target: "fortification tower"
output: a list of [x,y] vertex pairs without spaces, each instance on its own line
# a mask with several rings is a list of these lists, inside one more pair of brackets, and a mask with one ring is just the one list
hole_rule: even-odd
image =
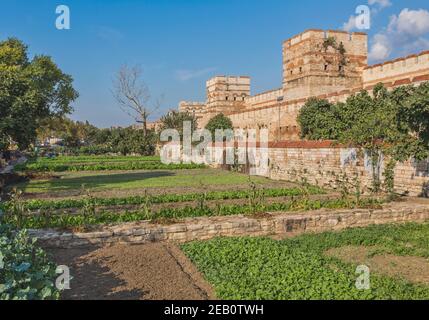
[[223,113],[226,114],[243,110],[245,107],[245,98],[250,96],[250,77],[240,76],[217,76],[207,81],[206,85],[207,89],[207,112],[213,114]]
[[283,45],[283,89],[286,101],[308,98],[314,96],[322,95],[349,89],[357,88],[362,86],[362,76],[364,68],[367,66],[367,57],[368,53],[367,42],[367,34],[358,32],[350,33],[339,31],[307,30],[301,34],[285,41]]

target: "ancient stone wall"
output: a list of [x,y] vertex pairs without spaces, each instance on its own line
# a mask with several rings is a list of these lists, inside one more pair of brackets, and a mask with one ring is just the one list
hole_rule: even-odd
[[179,104],[179,112],[186,112],[194,115],[198,122],[199,121],[205,116],[206,112],[206,103],[202,102],[181,101]]
[[414,82],[429,80],[429,51],[426,51],[419,54],[409,56],[386,62],[365,68],[363,75],[363,84],[365,88],[369,88],[382,81],[388,87],[400,85],[407,84]]
[[[297,117],[301,108],[309,97],[315,97],[333,102],[345,102],[348,97],[363,90],[371,91],[377,83],[382,82],[389,89],[403,85],[411,84],[418,85],[429,80],[429,51],[372,66],[367,66],[367,35],[359,32],[349,33],[341,31],[308,30],[284,42],[283,47],[283,87],[250,97],[250,77],[231,77],[225,76],[215,77],[207,81],[207,104],[195,104],[195,113],[198,118],[199,127],[203,128],[211,118],[221,112],[230,117],[235,128],[248,129],[269,128],[269,141],[276,142],[288,140],[300,140],[299,126],[297,122]],[[192,111],[193,104],[184,104],[181,108]],[[324,45],[328,39],[335,39],[335,45]],[[344,47],[345,53],[341,54],[339,48],[340,43]]]
[[[363,70],[367,65],[367,35],[363,33],[350,33],[339,31],[308,30],[303,33],[290,39],[285,41],[283,45],[283,85],[285,100],[287,101],[332,93],[362,85],[362,74]],[[339,48],[342,47],[343,51]]]
[[[269,150],[270,172],[270,178],[276,180],[299,181],[303,178],[313,184],[328,187],[333,187],[338,186],[337,179],[343,180],[344,173],[352,183],[355,176],[359,177],[363,189],[369,190],[372,185],[372,167],[370,158],[355,149],[337,147],[326,140],[325,142],[294,142],[274,143]],[[404,163],[398,163],[395,169],[395,190],[400,193],[416,196],[422,195],[429,182],[429,161],[416,162],[411,160]],[[384,160],[382,160],[376,165],[382,181],[384,180],[382,174],[384,170]]]

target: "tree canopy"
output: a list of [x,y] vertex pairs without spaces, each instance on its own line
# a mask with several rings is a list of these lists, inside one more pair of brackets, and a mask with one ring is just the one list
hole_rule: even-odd
[[215,135],[216,130],[233,130],[233,124],[231,120],[226,116],[221,113],[210,119],[205,128],[206,129],[211,132],[213,138]]
[[350,96],[345,103],[338,103],[334,104],[327,101],[313,98],[308,101],[301,110],[298,119],[301,129],[302,138],[313,140],[336,140],[342,143],[375,151],[379,150],[399,161],[412,157],[419,159],[427,158],[429,151],[429,82],[416,87],[412,86],[399,87],[389,92],[381,83],[375,87],[371,95],[366,91]]
[[177,130],[179,133],[182,140],[183,136],[183,126],[185,121],[191,122],[191,132],[195,131],[197,128],[197,121],[195,117],[191,113],[185,112],[181,112],[174,110],[169,112],[160,119],[161,124],[160,126],[160,130],[173,129]]
[[18,39],[12,38],[0,42],[0,151],[7,149],[12,142],[16,143],[20,149],[25,149],[36,140],[36,131],[40,126],[41,122],[52,116],[62,116],[72,111],[71,103],[79,96],[72,86],[73,78],[62,72],[49,56],[41,55],[36,55],[33,59],[29,60],[27,46]]
[[[389,161],[385,168],[385,176],[393,180],[393,170],[397,161],[403,162],[411,157],[417,160],[426,159],[429,155],[429,82],[416,86],[402,86],[389,91],[381,84],[376,85],[371,95],[366,91],[350,96],[345,103],[331,103],[326,100],[310,99],[301,110],[298,119],[301,129],[302,138],[314,140],[335,140],[341,143],[366,150],[372,162],[374,189],[378,189],[380,183],[379,174],[376,169],[382,155],[388,157]],[[389,190],[393,190],[392,181]]]

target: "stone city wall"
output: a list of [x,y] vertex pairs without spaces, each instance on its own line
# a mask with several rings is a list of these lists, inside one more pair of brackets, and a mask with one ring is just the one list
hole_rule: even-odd
[[[357,175],[361,181],[363,188],[369,189],[372,184],[372,167],[370,159],[365,155],[361,155],[354,149],[337,147],[328,141],[321,142],[287,142],[270,144],[269,153],[270,178],[276,180],[297,181],[304,177],[310,183],[328,187],[336,185],[335,181],[343,175],[346,174],[351,181]],[[429,161],[424,161],[418,162],[410,160],[404,163],[398,163],[395,169],[395,191],[413,196],[418,196],[426,192],[429,184]],[[384,161],[382,160],[378,165],[381,178],[383,182]]]

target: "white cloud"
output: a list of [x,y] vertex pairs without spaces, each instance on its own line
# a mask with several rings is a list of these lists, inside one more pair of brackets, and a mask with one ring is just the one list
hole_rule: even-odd
[[356,29],[356,16],[350,16],[348,21],[344,23],[341,29],[345,31],[349,32],[355,29]]
[[211,68],[206,68],[198,70],[189,70],[187,69],[177,70],[176,73],[177,78],[181,81],[187,81],[192,79],[201,77],[216,70],[218,68],[209,67]]
[[369,56],[370,60],[377,61],[389,58],[391,54],[394,50],[403,55],[405,55],[429,48],[429,41],[426,36],[429,35],[429,11],[423,9],[413,10],[406,8],[401,11],[398,15],[394,15],[390,17],[390,21],[386,29],[380,32],[373,37]]
[[390,55],[392,51],[391,47],[390,42],[387,36],[383,34],[376,34],[373,39],[373,42],[370,50],[368,56],[370,60],[374,60],[377,61],[387,59]]
[[[374,15],[385,8],[386,8],[392,5],[392,4],[390,0],[368,0],[368,3],[371,14]],[[353,15],[349,17],[348,21],[344,23],[341,29],[345,31],[350,32],[358,29],[356,22],[359,17],[358,15]]]
[[393,32],[401,34],[413,35],[414,36],[419,36],[429,32],[429,11],[423,9],[417,10],[410,10],[407,8],[402,10],[398,17],[395,15],[391,17],[388,29],[389,32]]
[[372,6],[377,5],[381,8],[385,8],[391,6],[392,4],[390,0],[368,0],[368,4]]

